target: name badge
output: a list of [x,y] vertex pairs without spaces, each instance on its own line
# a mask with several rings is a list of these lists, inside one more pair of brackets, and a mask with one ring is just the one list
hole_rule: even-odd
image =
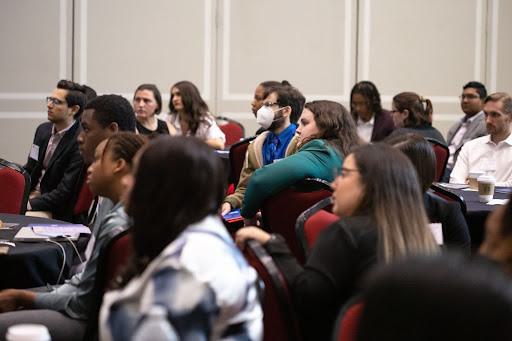
[[30,158],[35,160],[38,161],[39,153],[39,146],[34,144],[32,144],[29,156]]
[[440,223],[430,223],[429,226],[432,233],[437,244],[439,245],[443,245],[444,241],[442,229],[442,224]]

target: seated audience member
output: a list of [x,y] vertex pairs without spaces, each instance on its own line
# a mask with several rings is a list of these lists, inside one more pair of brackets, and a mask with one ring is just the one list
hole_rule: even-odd
[[162,104],[161,94],[155,84],[142,84],[135,90],[133,101],[133,106],[137,120],[137,129],[138,133],[146,135],[169,134],[168,124],[164,121],[157,118],[157,115],[161,112]]
[[463,340],[467,341],[488,340],[512,340],[512,288],[509,278],[491,264],[480,260],[472,261],[461,255],[444,254],[437,257],[414,259],[381,268],[368,279],[366,289],[362,298],[364,304],[358,327],[358,341],[382,340],[404,341],[417,340],[431,340],[442,341]]
[[196,86],[192,83],[188,81],[181,81],[171,86],[171,96],[169,104],[170,113],[169,118],[169,122],[175,131],[177,135],[188,136],[194,136],[204,141],[213,148],[220,150],[224,148],[225,144],[225,136],[216,123],[214,117],[209,111],[208,106],[202,98]]
[[479,171],[484,172],[495,177],[497,186],[512,186],[512,137],[511,133],[512,113],[512,97],[508,94],[499,92],[489,95],[484,102],[484,109],[486,128],[489,135],[483,136],[467,142],[462,148],[460,152],[450,177],[450,182],[455,183],[466,183],[469,173]]
[[410,161],[399,151],[389,146],[379,143],[362,146],[356,149],[345,158],[341,172],[333,182],[333,212],[341,218],[319,235],[305,266],[301,267],[288,248],[283,238],[278,235],[271,235],[257,227],[246,227],[237,232],[236,239],[238,244],[242,244],[248,239],[255,239],[264,245],[284,275],[290,287],[292,298],[306,336],[306,340],[327,340],[331,334],[335,319],[340,308],[349,298],[358,292],[361,278],[378,262],[390,263],[414,254],[432,254],[438,252],[438,248],[428,226],[428,220],[423,207],[416,204],[422,200],[416,172]]
[[[81,118],[81,122],[82,130],[77,138],[80,151],[86,167],[87,167],[94,161],[94,151],[99,143],[120,131],[126,131],[135,132],[136,120],[133,110],[128,100],[121,96],[117,95],[102,95],[94,99],[87,103],[86,108]],[[89,215],[90,220],[80,216],[80,222],[85,221],[90,227],[94,217],[102,217],[112,206],[108,199],[100,198],[99,202],[97,201]],[[86,168],[83,168],[80,178],[80,187],[86,177]],[[76,196],[79,192],[79,188],[77,185]]]
[[322,100],[306,103],[299,120],[299,126],[296,131],[298,152],[279,161],[265,166],[256,170],[249,180],[243,200],[241,215],[248,220],[252,220],[265,200],[299,181],[309,177],[332,181],[334,175],[333,170],[339,168],[345,155],[349,154],[352,148],[358,144],[359,140],[353,119],[343,105],[335,102]]
[[453,168],[461,148],[466,142],[487,134],[483,109],[484,103],[487,93],[485,86],[478,82],[473,81],[466,84],[463,88],[463,92],[461,96],[461,108],[465,115],[451,127],[447,134],[447,142],[450,152],[450,156],[447,165],[447,180],[450,172]]
[[125,189],[122,180],[130,172],[133,157],[137,151],[145,142],[145,137],[132,133],[119,133],[100,143],[95,152],[95,160],[89,168],[87,180],[93,194],[107,197],[115,204],[92,232],[95,242],[91,257],[87,261],[84,270],[71,278],[68,282],[55,288],[49,292],[38,292],[26,290],[10,289],[0,291],[0,335],[4,335],[10,325],[22,323],[36,323],[46,325],[50,332],[52,340],[82,340],[83,334],[93,301],[96,297],[94,290],[97,263],[100,250],[108,242],[110,233],[114,228],[127,227],[127,218],[121,199]]
[[436,157],[431,144],[420,135],[408,133],[407,134],[390,137],[384,141],[403,152],[409,159],[417,171],[421,189],[423,194],[423,200],[428,218],[431,223],[441,223],[442,227],[443,243],[449,248],[462,250],[469,255],[471,248],[470,236],[466,221],[459,204],[453,202],[449,202],[429,192],[429,189],[435,177]]
[[382,108],[380,96],[378,89],[371,81],[360,81],[352,88],[350,100],[350,106],[351,112],[357,126],[358,134],[363,141],[368,142],[373,142],[380,141],[391,133],[395,127],[393,120],[390,113]]
[[[251,103],[251,110],[255,117],[257,117],[257,112],[263,105],[264,101],[268,96],[270,94],[270,90],[281,85],[291,85],[286,81],[281,82],[273,81],[264,81],[257,86],[255,90],[253,99]],[[266,130],[262,126],[256,131],[255,135],[259,135]]]
[[487,219],[484,240],[479,250],[479,254],[498,263],[507,274],[512,275],[512,202],[510,201],[504,206],[497,206]]
[[243,167],[240,176],[240,180],[234,193],[226,197],[222,206],[223,215],[233,209],[241,207],[248,181],[255,170],[280,160],[296,152],[297,146],[297,138],[295,134],[297,127],[295,123],[302,112],[304,107],[305,99],[301,92],[290,85],[285,85],[272,88],[257,113],[257,121],[264,130],[248,147]]
[[24,167],[31,177],[31,192],[27,207],[27,215],[36,215],[35,210],[47,217],[69,221],[72,217],[72,210],[75,202],[73,190],[77,185],[81,168],[83,167],[83,161],[80,155],[76,138],[80,131],[80,124],[77,119],[83,111],[86,103],[86,97],[82,86],[71,81],[61,79],[47,100],[47,110],[49,122],[43,123],[37,128],[27,162]]
[[[223,225],[218,214],[225,188],[222,163],[207,145],[198,139],[187,137],[161,137],[151,142],[139,158],[127,207],[128,212],[133,219],[132,233],[135,253],[130,267],[125,273],[120,289],[106,294],[100,315],[100,332],[103,340],[125,340],[144,327],[144,320],[153,307],[159,306],[167,312],[161,323],[172,325],[183,339],[214,340],[222,339],[243,340],[260,340],[262,335],[262,312],[258,300],[256,288],[257,274],[246,262]],[[186,284],[183,277],[189,277]]]
[[428,138],[432,138],[446,145],[445,139],[439,131],[431,125],[431,118],[433,111],[433,107],[431,101],[422,97],[415,93],[411,92],[403,92],[393,97],[391,114],[394,122],[397,129],[393,133],[393,135],[397,135],[407,133],[416,133]]
[[90,102],[97,97],[97,93],[96,92],[93,88],[89,86],[84,84],[83,86],[85,95],[86,95],[86,104]]

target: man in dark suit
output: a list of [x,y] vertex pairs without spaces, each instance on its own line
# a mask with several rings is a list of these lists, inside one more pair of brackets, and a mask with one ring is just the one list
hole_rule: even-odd
[[458,155],[462,147],[466,142],[482,136],[487,135],[484,112],[483,113],[484,100],[487,96],[487,91],[484,85],[480,82],[472,81],[463,86],[463,92],[461,96],[461,108],[465,116],[454,124],[449,130],[447,134],[447,142],[450,151],[450,155],[443,180],[448,181],[450,173],[454,166]]
[[76,187],[80,171],[84,164],[78,148],[77,137],[80,131],[80,124],[78,119],[85,107],[86,99],[83,87],[76,83],[66,80],[61,80],[53,91],[51,96],[47,97],[47,110],[49,122],[42,123],[37,128],[27,163],[24,167],[31,176],[31,193],[27,208],[27,215],[35,215],[34,211],[45,212],[43,215],[57,219],[66,220],[71,219]]

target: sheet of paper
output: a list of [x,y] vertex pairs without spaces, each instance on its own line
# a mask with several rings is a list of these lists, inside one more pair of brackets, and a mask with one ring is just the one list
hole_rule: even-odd
[[488,202],[487,201],[487,205],[506,205],[508,201],[508,199],[493,199]]
[[79,224],[36,224],[31,225],[34,232],[39,235],[52,236],[77,235],[80,234],[91,234],[90,229],[86,226]]
[[429,226],[434,237],[434,238],[438,245],[443,245],[444,241],[442,229],[442,224],[440,223],[430,223]]

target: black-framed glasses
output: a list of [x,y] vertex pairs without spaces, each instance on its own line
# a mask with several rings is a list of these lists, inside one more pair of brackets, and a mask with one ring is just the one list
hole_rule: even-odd
[[58,105],[65,104],[66,102],[54,97],[49,96],[47,97],[46,98],[47,103],[51,103],[50,102],[54,105]]
[[263,105],[267,107],[272,107],[274,105],[280,105],[276,102],[272,102],[268,101],[270,102],[264,102]]
[[480,97],[479,95],[473,94],[463,94],[459,96],[459,99],[463,100],[466,99],[470,100],[475,99],[479,99]]

